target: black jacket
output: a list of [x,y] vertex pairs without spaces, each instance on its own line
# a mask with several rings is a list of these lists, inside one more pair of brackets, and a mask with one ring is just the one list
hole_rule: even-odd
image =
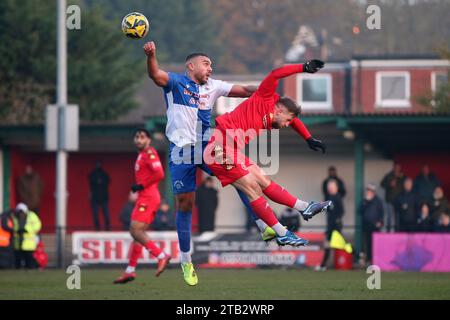
[[[404,186],[403,188],[405,177],[402,172],[399,177],[396,177],[394,171],[392,171],[387,174],[386,174],[381,182],[381,186],[385,189],[386,193],[385,198],[387,203],[393,204],[395,203],[395,199],[403,192]],[[396,183],[394,187],[390,185],[392,180],[395,180]]]
[[416,194],[412,192],[403,191],[395,200],[395,211],[399,218],[400,228],[407,227],[413,227],[417,222],[418,217],[417,212],[419,212],[419,200]]
[[384,209],[382,201],[376,194],[372,200],[364,199],[361,208],[361,212],[363,220],[363,224],[370,227],[375,227],[377,222],[383,223],[384,219]]
[[215,226],[215,212],[217,208],[218,204],[218,191],[214,188],[208,188],[203,184],[196,190],[196,205],[198,209],[199,214],[198,218],[199,226],[199,232],[209,231],[213,231]]
[[337,222],[341,222],[342,218],[344,214],[344,208],[342,200],[342,197],[338,194],[334,195],[329,195],[326,199],[326,200],[330,200],[334,203],[333,204],[332,208],[328,209],[327,214],[327,222],[328,224],[332,224]]
[[89,180],[91,195],[91,199],[97,203],[101,203],[107,201],[109,197],[108,194],[108,188],[110,181],[109,175],[101,168],[95,168],[89,175]]

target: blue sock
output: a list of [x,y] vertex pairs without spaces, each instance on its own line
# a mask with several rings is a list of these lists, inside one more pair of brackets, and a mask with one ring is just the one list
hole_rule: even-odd
[[254,221],[258,220],[259,218],[254,212],[250,204],[250,202],[246,194],[237,188],[235,188],[238,194],[245,206],[246,206],[247,210],[246,210],[253,220]]
[[176,218],[176,223],[179,242],[180,250],[183,252],[189,252],[190,250],[191,230],[192,212],[185,212],[177,211]]

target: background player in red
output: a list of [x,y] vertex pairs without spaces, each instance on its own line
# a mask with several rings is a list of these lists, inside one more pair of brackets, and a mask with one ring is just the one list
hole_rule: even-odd
[[154,256],[158,259],[157,271],[155,275],[158,277],[164,270],[172,257],[164,252],[151,241],[146,232],[153,220],[160,204],[160,194],[158,188],[158,184],[164,177],[164,171],[158,155],[155,149],[150,146],[151,140],[149,132],[144,129],[138,129],[135,133],[134,142],[139,152],[135,165],[135,176],[136,184],[131,187],[133,192],[138,192],[138,198],[131,216],[130,233],[134,240],[131,245],[129,263],[123,275],[114,281],[115,284],[122,283],[126,283],[135,279],[136,275],[135,270],[138,260],[142,253],[143,246]]
[[306,127],[297,117],[300,112],[300,107],[291,98],[281,97],[276,93],[279,79],[301,72],[315,73],[323,67],[324,63],[319,60],[312,60],[304,64],[287,65],[272,71],[263,81],[255,93],[232,111],[221,116],[216,119],[216,128],[204,153],[204,160],[224,186],[231,184],[241,190],[248,196],[252,209],[265,223],[274,229],[277,234],[276,240],[279,245],[291,245],[295,246],[306,245],[308,241],[300,238],[280,224],[263,195],[276,202],[298,210],[306,221],[316,214],[327,210],[332,202],[328,201],[317,203],[308,203],[297,198],[266,176],[262,169],[241,153],[241,149],[264,130],[278,129],[290,126],[306,140],[310,148],[316,151],[320,149],[325,153],[326,147],[321,141],[313,138]]

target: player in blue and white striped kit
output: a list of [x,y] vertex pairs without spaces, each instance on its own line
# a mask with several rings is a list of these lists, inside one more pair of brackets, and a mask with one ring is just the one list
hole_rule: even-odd
[[[195,285],[199,282],[191,260],[190,250],[192,210],[195,197],[196,183],[196,169],[200,168],[211,175],[210,169],[203,162],[203,150],[209,140],[209,135],[211,111],[217,99],[222,96],[235,97],[248,97],[258,88],[251,86],[234,85],[223,81],[210,78],[212,71],[212,64],[210,59],[206,54],[200,53],[189,54],[185,61],[186,70],[185,74],[178,74],[165,71],[159,68],[156,56],[156,47],[154,42],[149,42],[144,45],[144,50],[147,57],[148,74],[155,84],[163,88],[167,109],[167,118],[166,135],[170,142],[170,151],[169,166],[173,190],[176,200],[177,213],[176,220],[181,256],[181,264],[185,281],[190,285]],[[242,192],[238,191],[241,198],[252,214],[252,217],[262,232],[263,240],[270,240],[276,236],[275,232],[253,213],[247,198]]]

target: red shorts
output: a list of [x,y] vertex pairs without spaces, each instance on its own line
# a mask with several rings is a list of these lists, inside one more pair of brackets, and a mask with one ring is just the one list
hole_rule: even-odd
[[214,174],[220,181],[223,187],[233,183],[237,180],[249,174],[248,167],[254,163],[240,151],[236,144],[227,144],[224,140],[226,139],[217,139],[217,135],[222,133],[216,129],[210,139],[204,151],[204,161]]
[[155,201],[155,199],[144,198],[140,199],[138,198],[135,204],[133,211],[131,215],[131,220],[149,224],[153,222],[155,215],[158,209],[159,209],[160,201]]

